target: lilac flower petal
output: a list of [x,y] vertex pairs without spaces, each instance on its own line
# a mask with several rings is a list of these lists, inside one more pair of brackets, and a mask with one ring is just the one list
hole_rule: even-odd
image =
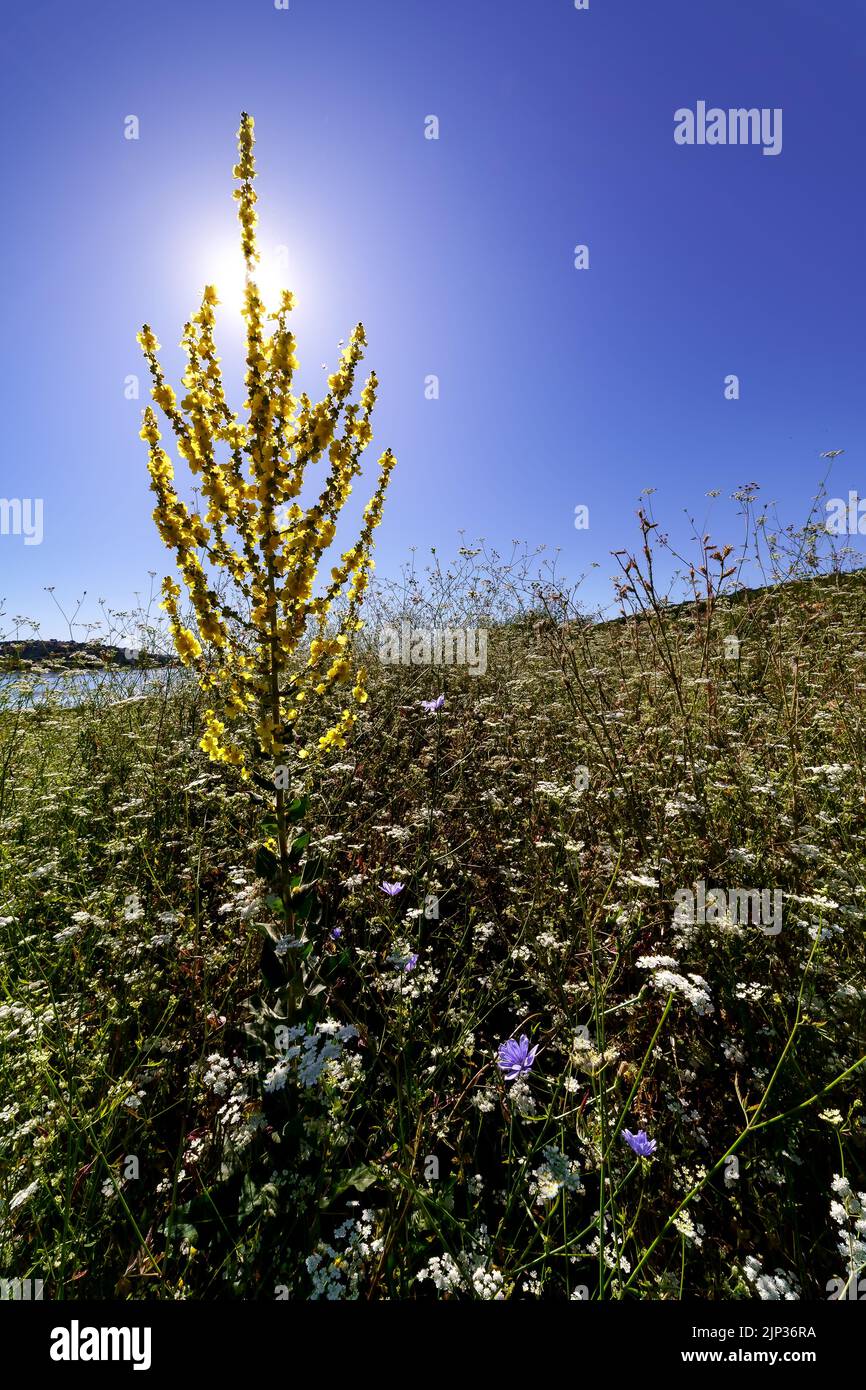
[[635,1134],[625,1128],[622,1132],[622,1136],[637,1155],[641,1157],[650,1157],[655,1151],[657,1147],[657,1141],[649,1140],[645,1130],[640,1130]]
[[530,1048],[527,1035],[522,1035],[519,1041],[511,1039],[501,1045],[498,1051],[498,1064],[508,1081],[515,1081],[530,1071],[534,1063],[538,1050],[537,1046]]

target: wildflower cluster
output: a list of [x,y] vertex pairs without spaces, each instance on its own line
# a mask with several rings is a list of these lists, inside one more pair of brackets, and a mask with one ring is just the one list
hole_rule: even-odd
[[847,1284],[857,1290],[859,1278],[866,1268],[866,1192],[853,1190],[849,1180],[838,1174],[833,1177],[832,1188],[834,1195],[830,1209],[832,1219],[838,1229],[838,1250],[844,1261]]
[[329,1242],[321,1242],[315,1251],[306,1259],[306,1267],[313,1283],[309,1296],[311,1301],[354,1301],[360,1297],[364,1276],[368,1272],[371,1261],[382,1252],[384,1240],[375,1235],[375,1213],[365,1209],[358,1218],[345,1220],[335,1231],[333,1239],[342,1249]]
[[308,1089],[314,1087],[328,1068],[332,1070],[343,1054],[343,1044],[359,1035],[352,1025],[341,1026],[331,1019],[317,1024],[311,1033],[303,1024],[282,1028],[278,1040],[280,1059],[265,1077],[264,1090],[269,1091],[282,1089],[290,1075],[294,1073],[300,1085]]
[[[190,507],[180,496],[154,408],[145,409],[141,437],[148,443],[151,486],[156,498],[154,519],[165,545],[174,552],[195,619],[188,626],[180,613],[181,586],[169,576],[163,582],[163,603],[179,659],[194,670],[209,699],[201,745],[211,760],[236,767],[244,778],[250,776],[249,732],[258,756],[279,757],[292,745],[301,759],[344,745],[367,695],[365,669],[352,664],[351,643],[372,567],[373,534],[381,519],[384,495],[395,460],[389,449],[379,458],[380,480],[364,511],[360,533],[316,590],[321,563],[336,535],[337,519],[361,470],[360,457],[372,439],[371,418],[379,384],[374,372],[367,377],[357,401],[351,400],[366,341],[363,325],[355,327],[321,402],[295,390],[296,340],[289,324],[294,296],[283,290],[278,309],[268,316],[254,277],[258,258],[253,118],[244,112],[238,134],[240,155],[234,169],[246,282],[243,313],[246,323],[245,420],[227,406],[214,338],[216,288],[206,285],[200,307],[185,326],[181,342],[187,361],[181,400],[166,381],[157,356],[160,346],[149,324],[137,335],[152,377],[152,400],[166,418],[205,503],[203,512]],[[343,687],[352,695],[332,724],[311,744],[297,730],[312,704]],[[300,500],[308,469],[326,461],[326,476],[317,494],[305,506]]]
[[505,1297],[503,1289],[504,1279],[501,1271],[492,1266],[490,1258],[490,1240],[486,1228],[482,1226],[477,1237],[470,1241],[469,1248],[456,1256],[446,1253],[441,1256],[433,1256],[419,1272],[416,1277],[419,1282],[429,1279],[438,1292],[447,1296],[462,1293],[471,1293],[474,1297],[484,1301],[499,1301]]
[[753,1256],[748,1256],[744,1263],[743,1274],[761,1301],[797,1301],[800,1297],[800,1290],[797,1280],[791,1275],[778,1268],[773,1274],[764,1273],[761,1261]]
[[[234,1296],[331,1299],[862,1299],[866,1283],[864,1150],[863,761],[854,748],[864,709],[865,577],[847,576],[744,595],[724,617],[745,635],[739,663],[723,658],[704,604],[646,611],[622,622],[553,627],[556,663],[520,615],[501,623],[485,676],[449,670],[444,704],[426,669],[368,662],[375,720],[365,720],[344,756],[323,768],[298,815],[315,869],[307,906],[275,924],[274,961],[309,971],[303,1012],[255,991],[255,949],[273,897],[247,852],[262,830],[251,789],[215,770],[188,731],[204,705],[199,687],[169,667],[164,694],[118,709],[110,692],[71,711],[48,705],[7,721],[9,772],[0,794],[0,1058],[6,1207],[0,1213],[0,1255],[21,1272],[44,1250],[48,1295],[138,1296],[138,1269],[165,1282],[166,1296],[210,1298],[227,1280]],[[771,936],[716,912],[675,913],[682,886],[703,884],[730,903],[739,883],[777,886],[787,905],[782,932]],[[408,586],[414,623],[482,623],[477,607],[508,588],[498,569],[477,569],[460,597]],[[57,1089],[57,1056],[71,1058],[70,1088]],[[589,782],[573,797],[574,770],[590,764]]]

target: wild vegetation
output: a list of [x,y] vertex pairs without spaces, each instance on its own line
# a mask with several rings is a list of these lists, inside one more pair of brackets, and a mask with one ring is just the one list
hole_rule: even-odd
[[[643,547],[620,558],[620,616],[592,622],[570,591],[530,555],[501,559],[478,545],[374,595],[368,616],[368,705],[351,741],[316,769],[294,767],[288,802],[308,916],[293,946],[268,880],[256,874],[268,797],[200,749],[206,706],[195,682],[173,669],[145,699],[112,698],[113,671],[75,707],[7,692],[0,747],[0,866],[3,1269],[44,1279],[52,1297],[716,1299],[850,1297],[864,1267],[864,786],[866,582],[840,564],[821,567],[814,529],[772,535],[744,489],[749,564],[767,560],[766,585],[744,589],[741,559],[701,541],[684,602],[659,592],[657,574],[672,562],[648,512],[641,513]],[[408,618],[416,629],[473,623],[489,632],[487,670],[380,663],[376,633]],[[305,1004],[293,1013],[279,976],[262,974],[264,940],[304,956]],[[733,911],[735,889],[782,893],[782,929]],[[704,883],[706,912],[684,912],[684,892]],[[330,728],[327,699],[313,718]]]
[[643,498],[636,552],[619,551],[612,610],[592,614],[543,554],[462,546],[456,561],[372,586],[372,545],[395,457],[386,451],[355,542],[320,575],[370,435],[376,376],[351,400],[366,335],[356,327],[319,404],[295,392],[290,293],[269,320],[257,290],[251,118],[242,117],[236,179],[246,269],[246,421],[227,407],[214,339],[214,288],[183,331],[186,395],[179,401],[164,377],[152,328],[140,331],[155,401],[198,487],[178,485],[154,408],[143,413],[157,526],[185,586],[165,577],[162,626],[152,604],[88,630],[87,672],[59,681],[80,625],[72,611],[69,650],[44,649],[18,618],[0,687],[0,1263],[4,1279],[41,1279],[48,1298],[503,1299],[857,1298],[866,1285],[864,870],[866,582],[814,511],[800,531],[775,525],[750,483],[737,494],[745,530],[737,552],[695,531],[693,561],[674,552]]

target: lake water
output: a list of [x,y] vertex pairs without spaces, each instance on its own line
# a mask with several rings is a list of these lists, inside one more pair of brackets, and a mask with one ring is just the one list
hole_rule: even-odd
[[179,672],[162,670],[146,671],[123,668],[109,671],[89,671],[75,670],[56,672],[31,671],[0,674],[0,707],[54,703],[69,708],[90,698],[98,698],[99,702],[110,705],[141,698],[159,691],[172,676],[179,678]]

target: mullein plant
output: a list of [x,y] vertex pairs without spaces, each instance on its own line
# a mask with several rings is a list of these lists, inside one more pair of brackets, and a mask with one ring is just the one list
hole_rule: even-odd
[[[234,768],[241,779],[265,786],[274,799],[257,865],[277,890],[269,901],[279,911],[288,934],[302,911],[304,888],[300,860],[308,838],[293,831],[306,809],[306,800],[287,796],[291,760],[314,760],[345,745],[367,696],[365,670],[353,664],[351,645],[373,562],[371,552],[395,458],[389,449],[380,456],[378,485],[365,507],[359,536],[319,580],[320,569],[335,536],[338,517],[361,470],[360,457],[372,438],[371,417],[379,386],[374,372],[368,376],[356,402],[351,400],[366,341],[362,323],[355,327],[321,402],[293,390],[297,343],[289,325],[294,295],[284,289],[276,312],[268,316],[254,277],[258,252],[253,117],[242,112],[234,177],[246,277],[243,314],[246,324],[245,420],[227,405],[214,338],[216,288],[205,286],[200,308],[185,325],[181,342],[188,358],[180,401],[166,380],[157,356],[160,344],[147,323],[137,335],[152,377],[151,397],[171,425],[178,451],[194,476],[207,510],[190,509],[177,492],[173,465],[162,446],[156,410],[145,408],[141,436],[148,443],[151,486],[157,500],[153,516],[164,543],[173,552],[189,601],[189,626],[180,615],[181,585],[169,576],[162,581],[163,601],[179,660],[193,671],[207,699],[202,747],[212,761]],[[336,720],[319,738],[304,736],[304,726],[317,701],[331,705],[338,690],[350,691]],[[310,506],[300,500],[308,471],[321,464],[326,477]],[[256,768],[266,761],[272,765],[267,779]]]

